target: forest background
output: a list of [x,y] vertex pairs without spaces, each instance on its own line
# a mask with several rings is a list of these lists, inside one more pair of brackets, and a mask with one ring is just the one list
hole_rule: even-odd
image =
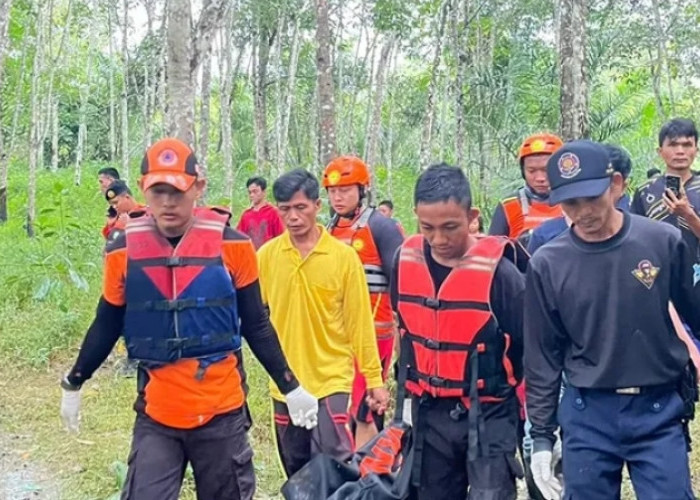
[[[244,180],[253,173],[272,178],[298,165],[317,173],[336,154],[354,153],[364,158],[372,169],[374,198],[392,198],[406,227],[412,228],[412,187],[418,173],[432,162],[443,161],[461,166],[471,179],[476,202],[488,220],[496,201],[522,183],[515,155],[523,137],[539,130],[557,131],[566,139],[585,137],[623,145],[633,157],[633,186],[644,180],[646,169],[661,165],[656,156],[658,128],[672,116],[697,118],[700,77],[700,3],[665,0],[0,0],[0,409],[0,498],[32,492],[47,498],[107,498],[118,490],[124,471],[132,420],[133,380],[119,378],[110,363],[86,386],[82,432],[77,438],[61,432],[58,420],[58,380],[73,359],[99,296],[105,203],[96,187],[96,171],[112,165],[135,187],[143,151],[160,136],[175,135],[192,144],[209,178],[207,203],[231,205],[236,218],[247,205]],[[282,480],[271,448],[266,380],[257,365],[251,363],[253,430],[261,499],[274,494]],[[191,474],[182,495],[192,499]]]

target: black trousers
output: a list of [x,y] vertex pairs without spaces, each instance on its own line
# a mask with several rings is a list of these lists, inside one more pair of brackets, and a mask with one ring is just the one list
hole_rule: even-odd
[[203,426],[192,429],[177,429],[165,426],[140,413],[136,417],[130,454],[128,460],[128,470],[121,500],[178,500],[186,466],[189,461],[193,469],[198,500],[252,500],[255,490],[255,481],[253,461],[253,451],[248,442],[247,433],[249,421],[245,407],[235,411],[217,416]]
[[515,456],[516,451],[518,412],[515,398],[499,404],[481,404],[484,431],[479,435],[480,449],[485,450],[474,460],[468,460],[469,436],[468,411],[454,412],[460,400],[456,398],[429,399],[422,403],[415,397],[412,405],[416,447],[420,463],[416,465],[412,479],[414,490],[412,496],[413,500],[515,500],[517,494],[515,478],[522,476],[522,469]]

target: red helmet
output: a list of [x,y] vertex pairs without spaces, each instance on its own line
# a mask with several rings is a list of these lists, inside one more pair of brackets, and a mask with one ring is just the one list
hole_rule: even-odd
[[353,156],[341,156],[332,160],[326,167],[323,174],[322,184],[324,188],[343,186],[359,185],[365,187],[369,187],[370,183],[370,175],[368,167],[360,158]]
[[518,155],[518,159],[522,167],[522,165],[525,157],[538,154],[552,154],[563,145],[562,139],[556,135],[549,133],[537,133],[526,138],[520,147]]

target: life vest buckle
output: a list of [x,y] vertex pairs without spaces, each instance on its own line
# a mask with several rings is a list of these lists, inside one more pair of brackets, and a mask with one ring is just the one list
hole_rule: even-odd
[[446,381],[443,377],[432,376],[428,378],[428,382],[430,386],[440,388],[445,387],[446,383]]
[[425,339],[424,346],[428,348],[429,349],[435,350],[439,350],[440,348],[440,342],[433,339]]
[[182,258],[179,256],[171,256],[166,258],[166,267],[179,267],[184,265]]
[[171,351],[178,350],[182,348],[191,341],[190,339],[182,338],[170,338],[165,341],[167,348]]
[[438,299],[430,297],[426,297],[424,300],[424,305],[429,308],[437,310],[438,309],[440,309],[441,301]]

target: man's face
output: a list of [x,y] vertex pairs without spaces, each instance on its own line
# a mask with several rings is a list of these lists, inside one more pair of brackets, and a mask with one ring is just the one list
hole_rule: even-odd
[[200,196],[206,184],[205,180],[199,178],[188,190],[183,192],[168,184],[156,184],[145,191],[144,195],[156,222],[158,229],[167,237],[181,236],[187,229],[192,219],[195,203]]
[[285,202],[277,202],[278,210],[285,226],[291,235],[298,238],[306,235],[315,228],[317,218],[321,205],[321,200],[310,200],[302,190],[296,192],[290,200]]
[[526,183],[537,195],[546,195],[549,193],[550,187],[547,175],[547,161],[551,155],[547,154],[538,154],[525,157],[523,160],[523,171]]
[[248,188],[248,193],[250,202],[254,206],[259,206],[265,199],[265,192],[258,184],[252,183]]
[[109,201],[109,205],[115,209],[118,214],[127,213],[132,209],[133,203],[133,199],[127,194],[123,194],[116,197]]
[[615,205],[622,195],[624,183],[622,177],[619,173],[615,173],[612,178],[610,187],[600,196],[587,198],[578,198],[562,201],[561,205],[563,210],[575,226],[577,233],[582,239],[594,241],[599,240],[599,236],[607,227],[608,222],[615,212]]
[[668,170],[685,170],[690,168],[693,163],[698,151],[698,147],[695,138],[691,137],[684,137],[668,138],[664,139],[662,146],[658,148],[658,152],[666,165]]
[[393,215],[393,210],[386,205],[380,205],[376,208],[381,214],[390,219]]
[[461,258],[467,250],[470,224],[472,220],[478,216],[478,212],[473,209],[468,209],[451,199],[446,202],[426,203],[419,203],[414,210],[418,220],[420,231],[429,244],[433,255],[444,260]]
[[111,183],[115,181],[116,180],[112,177],[104,174],[99,174],[98,176],[98,180],[99,188],[102,194],[104,194]]
[[344,186],[328,187],[328,196],[330,204],[334,211],[341,215],[346,215],[354,211],[359,206],[360,198],[359,193],[360,189],[358,185],[354,185],[350,186]]

